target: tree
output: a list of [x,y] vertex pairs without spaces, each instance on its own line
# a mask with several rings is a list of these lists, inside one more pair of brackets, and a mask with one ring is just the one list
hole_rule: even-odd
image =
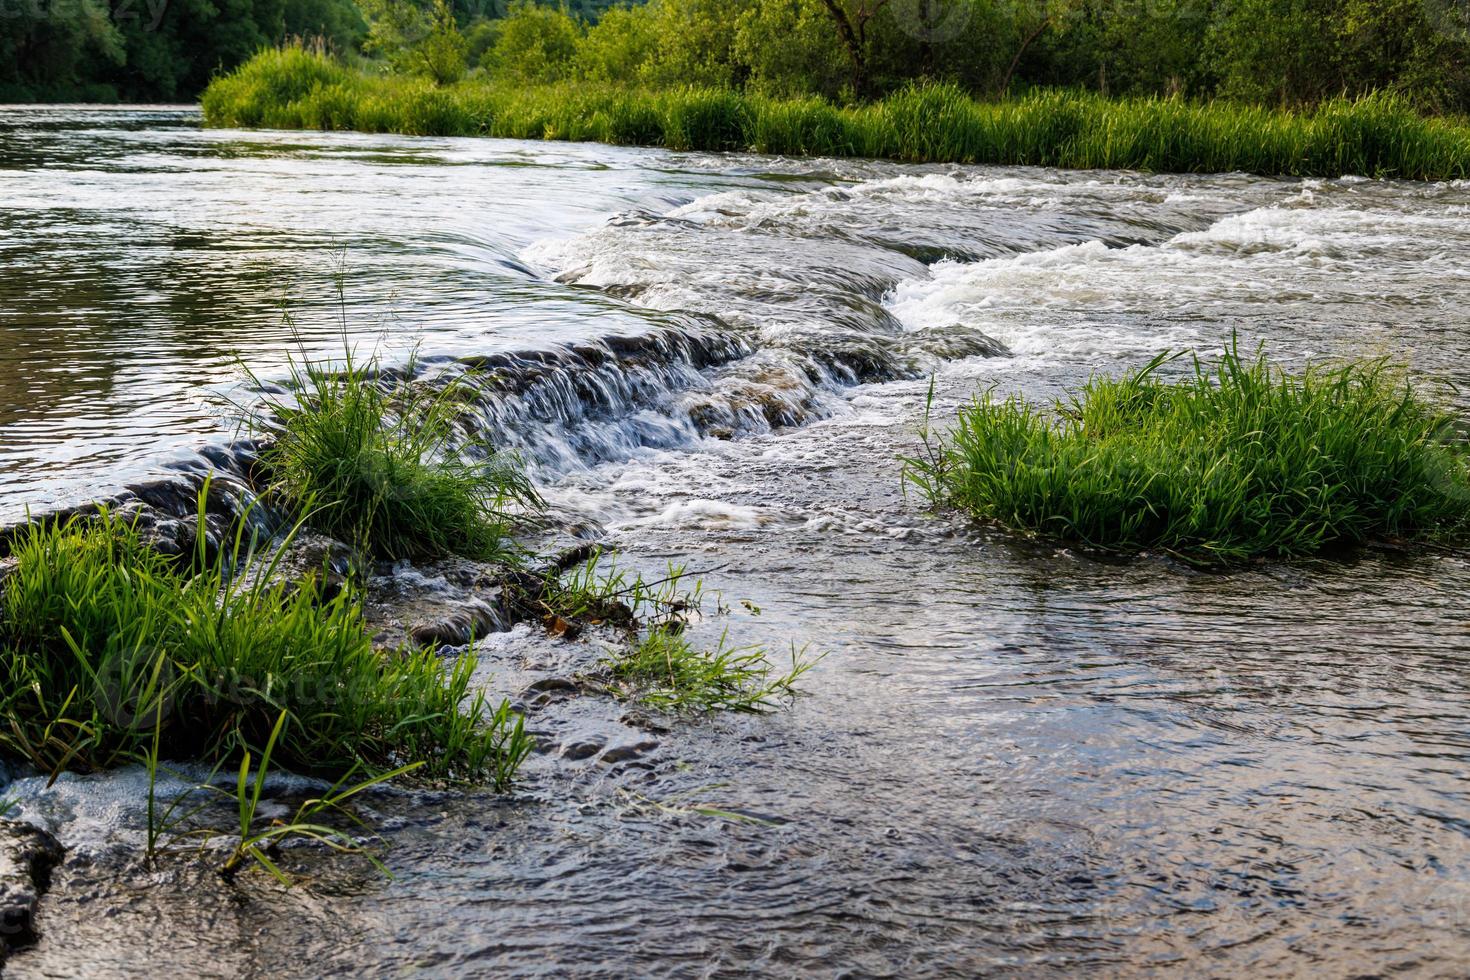
[[1342,90],[1342,72],[1339,65],[1338,46],[1331,27],[1337,4],[1332,0],[1233,0],[1224,6],[1211,24],[1206,37],[1205,63],[1217,78],[1219,95],[1249,102],[1309,103]]
[[748,5],[737,20],[734,53],[736,59],[749,68],[748,85],[763,92],[784,97],[798,97],[814,92],[829,97],[837,96],[849,81],[848,58],[834,34],[832,23],[822,0],[767,0]]
[[52,6],[25,2],[0,12],[0,93],[12,93],[3,97],[25,101],[54,94],[68,95],[92,79],[100,67],[121,64],[125,58],[122,35],[110,18],[108,8],[102,0],[81,0]]
[[868,94],[870,78],[869,65],[869,45],[868,24],[887,4],[889,0],[822,0],[835,28],[838,38],[847,54],[850,66],[850,79],[854,94],[861,98]]
[[420,44],[416,53],[418,62],[424,73],[441,85],[453,83],[464,76],[467,65],[467,42],[459,30],[453,11],[447,0],[434,0],[429,15],[429,34]]
[[450,84],[465,74],[468,44],[458,27],[452,8],[446,0],[428,0],[427,4],[412,0],[358,0],[369,25],[368,35],[363,45],[365,51],[381,53],[394,70],[409,74],[426,75],[439,84]]
[[482,65],[496,75],[527,82],[549,82],[569,77],[583,32],[581,23],[571,16],[565,7],[542,6],[528,0],[515,0],[505,18],[494,23],[495,39],[482,58]]
[[1028,49],[1048,30],[1064,24],[1066,19],[1078,11],[1083,5],[1084,0],[1034,0],[1028,3],[1024,0],[1016,5],[1019,9],[1017,24],[1021,33],[1020,41],[999,88],[1000,95],[1008,93],[1017,69]]
[[625,82],[638,78],[644,66],[655,56],[658,46],[656,26],[646,4],[635,7],[616,7],[606,10],[596,24],[590,26],[579,43],[576,57],[577,67],[583,77],[600,82]]

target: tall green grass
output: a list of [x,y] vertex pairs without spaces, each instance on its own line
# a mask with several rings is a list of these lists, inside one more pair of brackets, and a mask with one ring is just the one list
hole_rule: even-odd
[[289,398],[272,398],[244,412],[246,424],[266,441],[260,455],[267,498],[290,512],[309,512],[313,527],[378,557],[389,559],[430,559],[452,553],[486,561],[511,556],[512,508],[537,508],[540,499],[516,460],[485,449],[474,460],[466,455],[476,447],[459,445],[462,425],[471,411],[472,396],[465,378],[432,384],[414,378],[414,363],[399,372],[385,372],[375,358],[361,363],[349,355],[342,364],[324,368],[303,360],[293,364]]
[[906,462],[905,478],[931,501],[1015,529],[1124,553],[1157,548],[1203,564],[1310,554],[1330,545],[1464,533],[1470,513],[1470,459],[1446,416],[1424,401],[1385,362],[1356,363],[1289,374],[1273,366],[1263,353],[1243,357],[1233,343],[1213,366],[1195,358],[1192,375],[1171,384],[1156,376],[1167,356],[1122,379],[1097,378],[1049,411],[1014,397],[999,401],[987,392],[960,410],[952,432],[925,435],[925,453]]
[[433,650],[405,650],[386,655],[375,649],[355,599],[347,591],[326,600],[311,577],[293,584],[274,574],[275,550],[255,552],[242,523],[231,544],[211,563],[200,549],[192,564],[173,561],[150,550],[133,525],[105,511],[95,518],[37,523],[21,532],[11,551],[16,563],[0,596],[0,750],[45,770],[97,769],[150,756],[220,762],[273,749],[275,759],[298,772],[334,776],[352,772],[382,773],[421,760],[429,773],[507,785],[530,747],[520,719],[503,703],[496,708],[471,687],[476,658],[467,654],[448,664]]
[[[154,728],[152,749],[145,758],[149,780],[147,801],[148,823],[145,855],[150,862],[164,853],[181,850],[190,840],[198,840],[200,853],[216,840],[234,838],[220,869],[220,875],[229,879],[250,864],[261,868],[289,888],[295,882],[277,863],[279,845],[290,839],[311,841],[334,853],[360,855],[384,874],[390,874],[360,833],[370,829],[349,806],[354,797],[392,779],[423,768],[422,760],[372,775],[349,785],[351,770],[322,794],[302,800],[291,819],[283,820],[260,805],[272,768],[272,757],[284,731],[288,716],[283,710],[258,758],[247,748],[242,753],[235,779],[228,789],[217,782],[223,759],[203,782],[185,791],[162,808],[156,792],[160,768],[158,726]],[[219,796],[235,803],[236,825],[227,833],[197,819],[208,809],[208,798],[201,802],[197,797]]]
[[772,154],[876,157],[910,161],[1200,172],[1240,171],[1261,174],[1449,179],[1470,177],[1470,126],[1417,115],[1405,102],[1389,95],[1333,101],[1311,110],[1287,111],[1220,102],[1197,103],[1176,99],[1112,99],[1081,92],[1045,91],[999,102],[977,102],[955,86],[929,85],[906,89],[874,104],[838,107],[817,98],[782,100],[722,89],[645,90],[576,83],[535,87],[507,87],[476,78],[443,88],[419,79],[361,73],[299,47],[266,51],[211,84],[202,97],[205,122],[215,126],[360,130],[425,135],[551,139],[659,146],[680,150],[751,150]]

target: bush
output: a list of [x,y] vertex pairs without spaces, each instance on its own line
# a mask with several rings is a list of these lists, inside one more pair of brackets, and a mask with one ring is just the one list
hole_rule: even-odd
[[653,59],[659,44],[653,21],[645,5],[633,8],[616,7],[607,10],[595,25],[591,26],[578,44],[576,59],[577,72],[582,78],[608,83],[623,83],[637,78],[642,67]]
[[540,5],[530,0],[515,0],[505,18],[495,22],[495,40],[482,57],[481,66],[495,76],[525,82],[551,82],[569,77],[582,39],[582,26],[566,9]]
[[1377,538],[1433,536],[1464,531],[1470,511],[1470,469],[1462,444],[1448,442],[1449,420],[1415,395],[1382,361],[1313,369],[1291,376],[1272,366],[1263,354],[1248,360],[1232,345],[1213,368],[1195,360],[1192,377],[1170,385],[1156,376],[1166,357],[1123,379],[1095,379],[1049,414],[1017,398],[998,401],[987,393],[959,412],[956,428],[946,436],[925,435],[926,455],[906,461],[906,479],[931,501],[1007,527],[1114,551],[1163,550],[1202,563],[1309,554],[1333,543],[1356,544]]
[[353,73],[337,62],[317,52],[294,45],[260,52],[247,63],[248,68],[215,79],[201,97],[202,108],[208,118],[228,118],[236,126],[291,125],[291,119],[277,121],[277,114],[327,88],[343,86],[355,81]]

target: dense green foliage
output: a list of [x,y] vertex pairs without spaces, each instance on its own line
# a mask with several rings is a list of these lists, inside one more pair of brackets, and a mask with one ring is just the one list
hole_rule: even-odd
[[1027,87],[1091,88],[1104,94],[1216,96],[1271,105],[1313,103],[1337,96],[1392,90],[1426,111],[1470,110],[1470,10],[1453,0],[1162,0],[1143,4],[1132,0],[803,0],[655,0],[610,12],[591,25],[565,9],[521,1],[496,26],[500,36],[533,34],[556,42],[539,48],[520,41],[492,51],[480,62],[490,75],[543,81],[565,78],[604,79],[651,86],[688,85],[735,87],[780,96],[815,94],[838,100],[884,94],[917,80],[952,82],[975,94],[992,96]]
[[414,365],[395,375],[383,372],[376,361],[358,365],[349,357],[344,365],[331,369],[296,365],[289,400],[269,400],[248,414],[247,421],[256,433],[269,439],[260,456],[267,482],[267,498],[293,513],[310,509],[313,526],[378,558],[421,559],[456,553],[481,560],[502,557],[510,547],[507,506],[536,504],[536,495],[515,461],[488,452],[472,461],[456,443],[456,426],[465,414],[466,380],[435,384],[413,381]]
[[955,429],[946,435],[925,434],[926,454],[907,462],[906,477],[931,501],[1007,527],[1110,550],[1163,549],[1202,563],[1312,553],[1328,545],[1463,531],[1470,513],[1470,463],[1447,418],[1419,398],[1382,362],[1309,369],[1293,376],[1273,367],[1262,353],[1252,360],[1231,347],[1213,368],[1195,359],[1193,375],[1173,384],[1157,378],[1165,356],[1123,379],[1097,378],[1049,414],[1017,398],[997,400],[988,392],[960,410]]
[[190,568],[151,551],[131,524],[104,512],[99,519],[33,524],[12,544],[15,563],[0,597],[0,749],[46,770],[101,767],[147,756],[157,736],[162,757],[217,762],[263,751],[284,712],[275,758],[296,771],[338,776],[356,770],[381,773],[409,761],[424,761],[427,772],[507,783],[530,747],[518,717],[504,704],[492,710],[481,693],[472,694],[473,655],[446,664],[432,648],[384,655],[374,648],[354,599],[346,592],[327,600],[311,577],[293,584],[268,573],[273,556],[252,557],[242,529],[229,553],[208,564],[201,553]]
[[366,28],[354,0],[19,0],[0,9],[0,102],[70,100],[186,101],[194,99],[217,70],[232,68],[263,48],[293,37],[314,37],[339,50],[355,50]]
[[516,0],[97,0],[59,1],[16,4],[0,21],[0,98],[190,98],[217,72],[229,71],[262,48],[294,37],[314,39],[350,60],[368,57],[370,67],[451,82],[468,72],[508,81],[610,80],[629,85],[730,87],[770,96],[818,95],[839,101],[880,96],[920,80],[956,84],[971,94],[992,97],[1036,87],[1086,88],[1110,95],[1216,97],[1269,105],[1296,105],[1381,91],[1394,92],[1424,112],[1470,112],[1470,8],[1461,0],[888,0],[657,0],[616,7],[603,0],[561,4]]
[[215,125],[340,129],[434,135],[476,135],[597,141],[698,150],[748,149],[771,153],[869,156],[903,160],[1148,169],[1152,170],[1337,176],[1344,173],[1419,178],[1470,177],[1470,128],[1420,116],[1391,95],[1329,102],[1313,110],[1276,110],[1225,103],[1197,104],[1178,98],[1109,99],[1086,93],[1039,92],[996,102],[977,102],[952,85],[904,89],[876,103],[841,108],[816,97],[784,99],[714,88],[632,89],[576,82],[549,86],[504,86],[471,80],[440,87],[422,79],[365,75],[306,51],[268,51],[212,85],[203,98],[206,120]]

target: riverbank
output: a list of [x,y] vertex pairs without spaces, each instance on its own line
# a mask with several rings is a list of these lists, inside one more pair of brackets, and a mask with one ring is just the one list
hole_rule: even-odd
[[1192,103],[1175,99],[1112,99],[1081,92],[1044,91],[1001,102],[978,102],[951,85],[910,88],[870,105],[836,106],[819,98],[775,99],[723,89],[654,90],[574,83],[513,88],[475,79],[441,87],[421,79],[363,73],[298,47],[263,52],[233,72],[214,80],[201,98],[206,124],[223,127],[340,130],[419,135],[586,141],[704,151],[749,151],[777,155],[881,158],[909,162],[1047,166],[1063,168],[1336,177],[1344,174],[1434,180],[1470,177],[1470,127],[1449,120],[1424,118],[1389,96],[1330,101],[1313,110],[1287,111],[1222,103]]

